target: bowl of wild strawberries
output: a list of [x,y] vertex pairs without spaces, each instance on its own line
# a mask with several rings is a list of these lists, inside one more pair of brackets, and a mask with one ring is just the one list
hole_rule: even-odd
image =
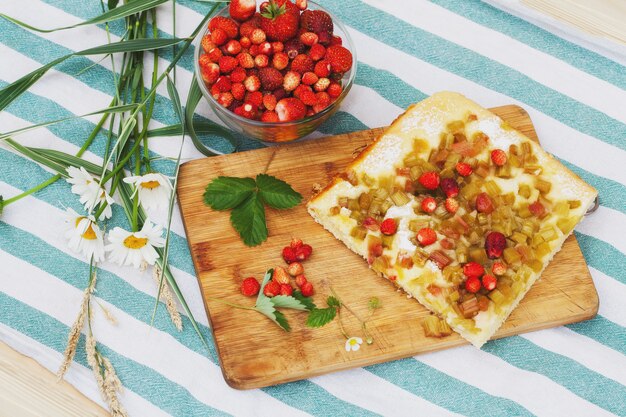
[[209,22],[206,31],[200,33],[196,42],[195,55],[197,81],[203,94],[218,117],[230,128],[247,136],[266,142],[288,142],[309,134],[336,112],[352,85],[356,72],[356,57],[354,47],[347,31],[338,19],[315,3],[307,0],[271,0],[260,3],[258,10],[256,0],[232,0],[229,5],[220,10]]

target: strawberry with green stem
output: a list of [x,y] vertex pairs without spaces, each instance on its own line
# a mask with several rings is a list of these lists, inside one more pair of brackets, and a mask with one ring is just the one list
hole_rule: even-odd
[[260,26],[270,40],[284,42],[292,38],[297,35],[299,27],[299,9],[292,3],[289,0],[280,2],[281,1],[271,0],[266,6],[261,8],[260,19]]

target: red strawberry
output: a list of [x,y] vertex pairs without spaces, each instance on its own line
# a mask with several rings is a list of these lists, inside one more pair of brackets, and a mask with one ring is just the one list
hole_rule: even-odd
[[385,235],[391,235],[395,234],[397,230],[397,226],[396,221],[392,218],[388,218],[383,221],[380,226],[381,233]]
[[209,84],[213,84],[218,78],[220,74],[219,66],[214,63],[210,63],[204,66],[201,66],[201,74],[202,78],[205,82]]
[[312,32],[305,32],[300,35],[300,41],[305,45],[310,47],[311,46],[318,43],[319,38],[318,35]]
[[284,51],[288,56],[291,59],[295,58],[298,54],[302,54],[305,52],[306,48],[304,44],[302,44],[298,38],[293,38],[284,43]]
[[245,87],[242,83],[238,82],[239,83],[232,83],[231,88],[231,92],[233,96],[236,100],[240,100],[240,101],[244,99],[246,91]]
[[218,89],[218,91],[223,92],[229,92],[231,89],[232,84],[231,83],[227,76],[220,76],[216,81],[214,85],[214,87]]
[[261,14],[260,22],[260,26],[265,32],[268,38],[275,41],[286,41],[296,36],[299,26],[299,18],[297,14],[293,12],[292,8],[294,8],[298,14],[299,10],[288,0],[279,5],[277,1],[271,0],[266,7],[261,6],[260,10]]
[[257,29],[253,29],[250,35],[250,39],[253,45],[258,45],[266,41],[266,32],[259,28],[255,28]]
[[238,40],[231,40],[229,41],[228,41],[225,47],[226,51],[231,55],[236,55],[241,52],[242,47]]
[[266,109],[270,111],[274,110],[277,103],[277,100],[274,94],[265,94],[263,98],[263,104]]
[[314,64],[313,60],[304,54],[299,54],[292,60],[290,69],[301,74],[314,70]]
[[266,41],[266,42],[261,43],[258,47],[259,47],[259,53],[262,54],[270,56],[273,52],[272,44],[271,43]]
[[219,63],[220,71],[225,74],[232,72],[238,65],[239,63],[237,59],[230,56],[221,56],[223,57],[219,58]]
[[284,98],[279,101],[276,106],[275,110],[278,115],[280,121],[291,121],[298,120],[304,118],[306,111],[306,106],[302,102],[302,101],[296,98]]
[[466,290],[471,293],[476,293],[480,290],[481,286],[481,282],[479,278],[475,277],[471,277],[466,280],[465,285]]
[[528,206],[529,211],[535,216],[539,218],[541,218],[545,216],[546,210],[542,203],[538,201],[535,201]]
[[244,81],[244,87],[245,85],[247,91],[253,92],[258,90],[261,86],[261,82],[259,78],[259,77],[252,75],[247,77]]
[[259,91],[254,91],[256,92],[251,92],[247,93],[245,100],[245,102],[251,104],[257,108],[261,107],[263,103],[263,94]]
[[211,50],[217,46],[212,42],[210,33],[204,36],[203,37],[201,41],[201,45],[206,54],[207,53]]
[[289,265],[287,269],[288,273],[293,277],[295,277],[304,273],[304,269],[301,263],[299,262],[294,262],[290,264]]
[[220,58],[223,56],[223,53],[219,47],[215,46],[214,45],[213,49],[209,50],[207,54],[209,58],[210,58],[212,62],[218,63]]
[[277,69],[278,70],[282,70],[286,68],[289,64],[289,58],[286,53],[282,52],[277,52],[279,53],[275,53],[273,57],[272,62],[273,67]]
[[326,48],[322,45],[318,43],[317,43],[312,46],[311,47],[308,53],[309,57],[314,61],[318,61],[325,57],[326,52]]
[[229,8],[230,17],[236,20],[242,22],[248,19],[255,14],[256,8],[256,0],[231,0]]
[[315,83],[313,87],[315,91],[319,92],[324,91],[327,89],[330,84],[330,80],[327,78],[319,78],[317,82]]
[[343,73],[349,70],[352,66],[352,62],[353,58],[351,52],[343,46],[339,45],[334,45],[328,47],[326,51],[325,59],[329,61],[331,65],[332,71],[338,73]]
[[255,108],[252,104],[248,103],[246,103],[234,109],[234,113],[240,116],[250,119],[256,119],[257,112]]
[[500,232],[492,231],[486,235],[485,242],[485,248],[487,255],[490,259],[495,259],[501,257],[503,252],[506,247],[506,239],[504,235]]
[[275,96],[277,101],[281,100],[283,98],[287,97],[287,93],[282,87],[273,91],[273,95]]
[[229,92],[225,92],[220,94],[217,100],[220,105],[227,108],[232,104],[234,100],[234,96]]
[[239,66],[233,70],[230,75],[230,78],[231,82],[236,83],[242,83],[245,79],[247,76],[246,71],[241,67]]
[[305,10],[300,17],[300,24],[302,28],[308,31],[313,32],[319,35],[320,33],[332,34],[334,30],[334,27],[332,19],[329,14],[321,10]]
[[448,197],[445,201],[444,205],[446,209],[449,213],[456,213],[459,207],[459,203],[456,199]]
[[331,71],[331,67],[329,62],[325,60],[321,60],[316,63],[314,70],[315,74],[319,77],[327,77],[330,75]]
[[440,183],[440,178],[438,173],[433,171],[429,171],[424,173],[420,176],[418,180],[421,185],[427,189],[434,190],[438,188]]
[[289,296],[291,296],[293,292],[293,288],[288,284],[281,284],[280,287],[280,295]]
[[228,36],[226,32],[222,29],[220,28],[215,28],[211,33],[211,41],[216,45],[221,45],[225,44],[228,40]]
[[260,15],[256,14],[254,16],[245,22],[241,23],[239,30],[242,37],[246,37],[249,38],[251,34],[254,29],[259,28],[259,16]]
[[308,1],[306,0],[295,0],[295,3],[299,10],[306,10],[308,6]]
[[494,149],[491,153],[491,159],[493,163],[497,166],[502,166],[506,164],[507,160],[507,156],[505,152],[501,149]]
[[314,92],[310,90],[306,90],[302,91],[298,98],[306,105],[309,106],[313,106],[317,104],[317,98]]
[[277,41],[271,43],[272,51],[274,53],[282,52],[284,50],[284,46],[283,42]]
[[506,265],[504,263],[500,262],[495,262],[492,266],[492,272],[494,275],[501,276],[505,274],[507,269]]
[[259,54],[259,45],[253,44],[253,46],[252,44],[248,50],[248,51],[252,57],[254,57]]
[[290,247],[294,248],[292,249],[297,249],[303,246],[303,243],[301,239],[296,238],[292,238],[291,242],[290,243]]
[[469,278],[480,278],[484,273],[485,272],[483,266],[475,262],[467,262],[463,267],[463,274]]
[[313,72],[305,72],[302,77],[302,83],[306,85],[312,85],[316,83],[318,81],[319,77]]
[[489,291],[495,289],[497,284],[497,280],[493,275],[485,274],[482,278],[482,284],[485,289]]
[[326,90],[326,91],[332,98],[336,98],[340,96],[343,90],[342,91],[342,87],[339,83],[333,82],[331,82],[329,86]]
[[336,35],[333,35],[330,41],[330,45],[342,45],[343,42],[341,37]]
[[458,196],[459,192],[459,186],[455,179],[451,178],[442,178],[440,184],[441,190],[445,193],[448,198],[454,197]]
[[241,291],[243,295],[248,296],[252,296],[257,295],[260,289],[260,285],[256,278],[252,277],[248,277],[242,281],[241,287]]
[[297,248],[296,251],[296,259],[300,261],[304,261],[308,259],[311,255],[313,250],[311,246],[307,244],[303,244],[303,245]]
[[255,66],[259,68],[263,68],[267,67],[269,63],[269,59],[267,55],[261,54],[260,54],[254,57]]
[[287,272],[283,267],[276,267],[273,272],[272,279],[274,281],[280,284],[289,284],[290,280],[289,274]]
[[299,73],[293,71],[289,71],[284,75],[283,82],[283,87],[287,92],[292,91],[296,89],[300,84],[301,80],[301,77]]
[[273,297],[279,294],[280,294],[280,284],[274,281],[271,281],[267,282],[264,288],[263,293],[268,297]]
[[469,164],[462,162],[460,162],[456,164],[456,170],[458,174],[464,177],[470,176],[472,172],[472,168]]
[[[262,89],[272,91],[282,86],[283,82],[283,75],[277,69],[269,67],[259,69],[259,76],[261,83]],[[268,110],[273,110],[272,108]]]
[[211,32],[213,32],[217,29],[221,29],[225,32],[228,38],[236,38],[239,32],[239,27],[237,23],[233,20],[229,18],[222,16],[216,16],[209,21],[208,27]]
[[252,44],[249,38],[247,37],[241,37],[239,40],[239,42],[243,49],[244,48],[250,48]]
[[276,112],[274,111],[266,110],[268,111],[263,112],[260,120],[265,123],[275,123],[280,121]]
[[239,54],[238,53],[237,58],[239,64],[242,68],[247,69],[253,68],[255,64],[253,58],[250,54],[246,52],[243,52]]
[[312,296],[314,294],[314,290],[313,286],[310,282],[306,281],[301,285],[300,289],[303,296],[308,297]]
[[479,212],[488,214],[494,211],[493,203],[491,199],[487,193],[483,192],[476,197],[476,210]]
[[287,246],[283,248],[282,255],[283,259],[288,263],[295,262],[296,260],[296,256],[295,249],[289,246]]
[[429,228],[423,228],[418,231],[417,236],[416,236],[419,243],[423,246],[427,246],[432,244],[436,242],[437,238],[436,232],[433,229]]
[[437,206],[437,204],[436,200],[432,197],[427,197],[422,200],[421,207],[422,211],[426,213],[430,213],[434,212]]
[[293,91],[293,96],[297,98],[300,98],[301,94],[305,91],[313,92],[312,88],[309,86],[302,84],[301,84],[294,90]]
[[296,276],[295,280],[298,287],[302,287],[303,284],[307,282],[306,276],[302,274],[303,275],[300,275]]
[[330,103],[330,96],[325,92],[317,92],[316,95],[318,103],[318,105],[323,106],[322,108],[323,108],[327,107]]

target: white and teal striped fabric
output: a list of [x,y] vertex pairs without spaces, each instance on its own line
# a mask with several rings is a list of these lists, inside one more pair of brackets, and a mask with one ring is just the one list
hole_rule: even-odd
[[[599,191],[601,207],[575,229],[600,297],[600,314],[590,321],[489,342],[480,350],[464,347],[258,390],[236,391],[224,384],[214,350],[207,353],[186,318],[184,332],[176,332],[164,309],[160,309],[153,329],[149,325],[156,289],[150,275],[104,263],[98,274],[97,298],[119,321],[112,326],[96,308],[94,332],[105,355],[111,359],[126,389],[121,399],[133,416],[296,415],[343,416],[389,415],[394,416],[591,416],[626,415],[626,109],[626,67],[597,52],[593,52],[479,1],[325,0],[321,2],[345,22],[357,46],[359,67],[355,85],[338,114],[314,135],[321,136],[387,125],[408,105],[440,90],[457,90],[487,107],[516,103],[529,111],[544,147]],[[67,182],[59,182],[8,207],[0,220],[0,340],[56,372],[88,278],[88,264],[69,250],[63,237],[63,212],[66,207],[81,209]],[[114,91],[110,60],[76,57],[56,67],[0,115],[0,130],[7,130],[106,107]],[[61,55],[107,42],[104,27],[87,27],[44,35],[28,31],[0,18],[0,87]],[[68,26],[101,13],[99,0],[5,0],[0,3],[0,12],[40,27]],[[179,214],[175,214],[170,264],[207,339],[211,339]],[[7,199],[49,178],[49,171],[0,146],[0,193]],[[21,143],[75,153],[95,124],[93,117],[51,126],[17,137]],[[86,364],[83,339],[67,379],[90,398],[101,403],[100,395]],[[196,26],[211,5],[200,2],[179,0],[176,7],[177,35],[186,35]],[[159,90],[154,128],[177,122],[164,87]],[[184,103],[193,72],[193,56],[189,52],[177,68],[177,82]],[[153,138],[150,149],[155,155],[176,156],[178,139]],[[172,3],[159,7],[158,18],[162,37],[172,36]],[[105,142],[100,136],[85,157],[99,163]],[[190,159],[202,156],[187,142],[182,157]],[[216,120],[203,102],[198,109],[200,117]],[[123,26],[111,25],[113,41],[123,33]],[[172,56],[168,49],[159,59],[163,69]],[[171,172],[173,162],[162,159],[159,168]],[[260,146],[256,142],[243,140],[244,150]],[[125,218],[117,205],[115,219]]]

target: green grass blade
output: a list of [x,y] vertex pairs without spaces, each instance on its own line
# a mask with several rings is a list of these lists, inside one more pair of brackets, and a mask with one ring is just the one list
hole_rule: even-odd
[[158,39],[150,38],[141,38],[143,39],[122,40],[122,41],[110,43],[91,48],[74,53],[74,55],[80,56],[93,55],[107,54],[127,52],[135,52],[152,50],[164,48],[186,41],[185,38]]
[[61,164],[43,155],[16,142],[11,139],[8,139],[4,142],[6,143],[18,152],[34,161],[39,163],[50,168],[66,178],[68,175],[66,171],[67,166]]
[[50,149],[46,149],[30,147],[26,148],[46,158],[51,161],[61,164],[65,166],[83,167],[90,173],[97,176],[101,174],[102,168],[100,165],[87,161],[79,157],[59,151]]

